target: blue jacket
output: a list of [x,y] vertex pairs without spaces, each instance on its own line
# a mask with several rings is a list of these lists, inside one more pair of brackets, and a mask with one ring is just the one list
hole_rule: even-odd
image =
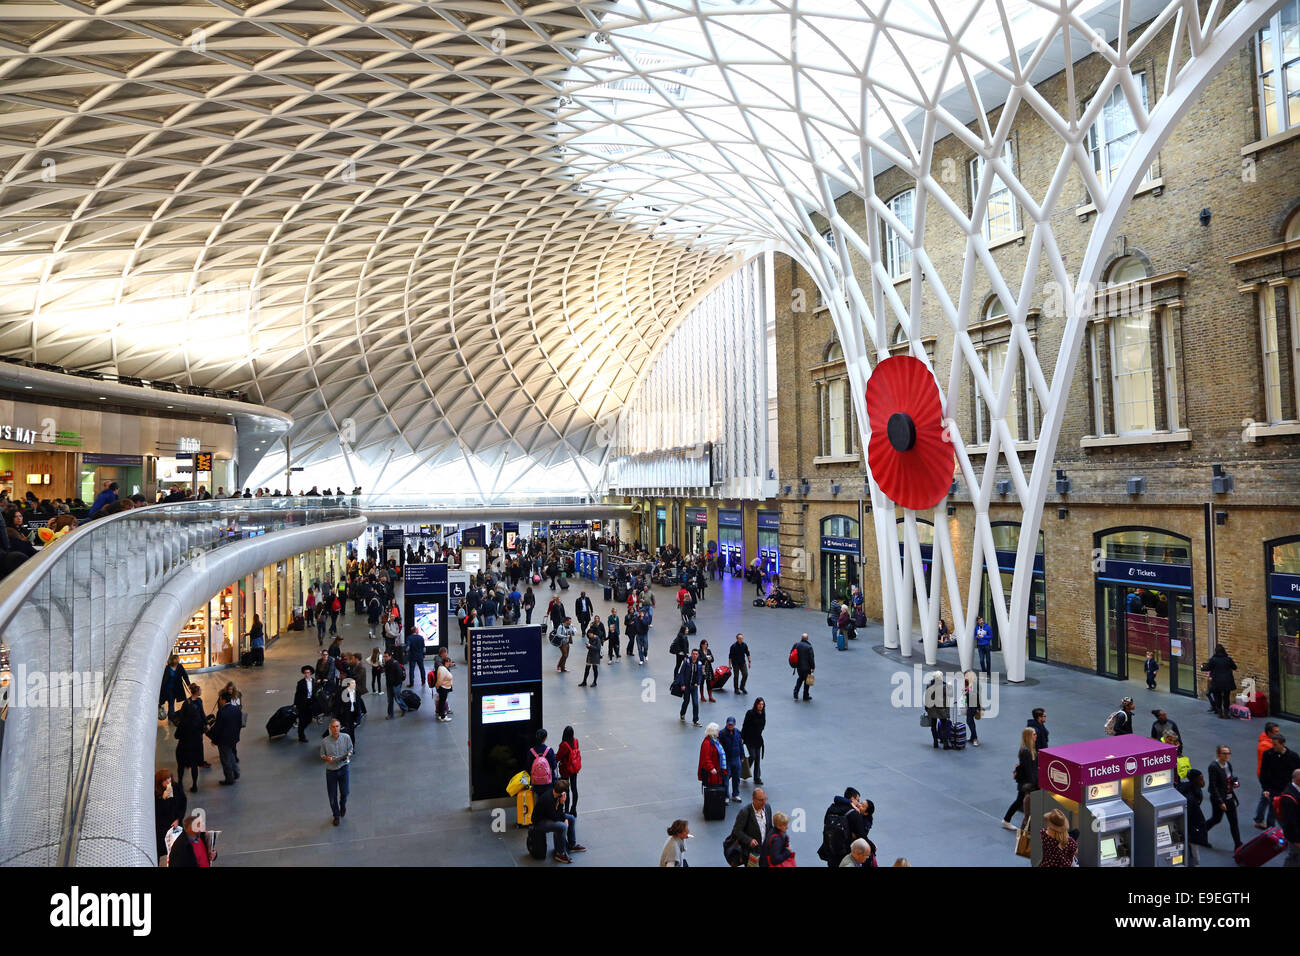
[[425,654],[425,643],[423,637],[417,633],[413,632],[407,636],[406,641],[408,660],[423,661]]
[[991,642],[991,638],[992,634],[991,629],[986,623],[978,626],[975,631],[975,641],[977,646],[989,646]]
[[718,739],[722,743],[729,765],[739,767],[743,754],[743,744],[739,729],[735,727],[729,729],[725,727],[719,732]]
[[216,715],[216,719],[211,732],[211,738],[217,746],[233,746],[239,742],[242,722],[242,715],[239,707],[232,703],[227,703],[219,708]]
[[89,516],[93,517],[105,506],[114,502],[118,499],[117,493],[110,489],[105,489],[96,496],[89,511]]

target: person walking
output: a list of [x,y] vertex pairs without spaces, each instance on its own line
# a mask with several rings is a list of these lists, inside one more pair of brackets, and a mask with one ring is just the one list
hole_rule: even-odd
[[1219,745],[1216,749],[1216,760],[1209,765],[1207,777],[1212,814],[1206,825],[1207,834],[1218,823],[1226,817],[1233,842],[1234,852],[1242,846],[1237,815],[1238,799],[1236,790],[1239,786],[1239,780],[1235,775],[1230,761],[1231,749],[1226,745]]
[[372,651],[369,661],[371,676],[371,693],[383,693],[382,677],[384,664],[380,649],[376,646]]
[[1064,813],[1058,809],[1052,809],[1044,818],[1046,826],[1040,829],[1041,853],[1040,867],[1067,868],[1072,866],[1078,848],[1077,841],[1069,835],[1067,819]]
[[808,680],[815,670],[815,659],[814,650],[807,633],[803,633],[800,640],[794,645],[797,663],[795,669],[797,673],[797,678],[792,695],[797,702],[799,698],[799,692],[802,687],[804,701],[811,700],[808,685]]
[[1124,697],[1121,701],[1120,709],[1112,714],[1107,723],[1108,734],[1117,736],[1133,734],[1133,722],[1134,700],[1130,697]]
[[382,603],[378,595],[373,592],[366,603],[368,630],[368,639],[374,639],[376,635],[376,630],[380,628],[382,613]]
[[331,636],[337,635],[337,620],[340,614],[343,610],[343,605],[337,593],[331,593],[328,595],[329,603],[329,615],[330,621],[329,628],[329,632]]
[[583,589],[575,603],[575,615],[578,621],[580,633],[586,633],[590,621],[594,612],[593,604]]
[[330,721],[328,734],[323,740],[320,747],[321,758],[326,768],[327,792],[332,813],[332,824],[337,827],[341,819],[346,816],[347,802],[350,790],[349,769],[353,752],[353,743],[348,734],[342,732],[341,722],[336,718]]
[[580,746],[572,726],[566,726],[562,733],[561,743],[556,753],[558,770],[561,780],[567,782],[571,797],[567,811],[576,817],[579,793],[576,784],[577,778],[582,767],[582,760]]
[[1179,737],[1178,754],[1181,758],[1183,753],[1182,736],[1176,722],[1169,718],[1167,712],[1161,708],[1151,710],[1154,719],[1149,737],[1154,740],[1164,740],[1166,734],[1171,731]]
[[1028,795],[1034,790],[1038,789],[1037,751],[1037,739],[1034,729],[1027,727],[1021,730],[1021,743],[1013,778],[1017,788],[1016,795],[1004,814],[1002,825],[1004,829],[1017,830],[1012,821],[1017,811],[1023,811],[1028,821]]
[[730,839],[739,845],[749,858],[749,866],[762,866],[762,853],[767,837],[772,832],[774,825],[772,808],[767,805],[766,792],[762,787],[756,786],[752,795],[752,802],[740,810],[733,825]]
[[160,865],[166,858],[168,853],[165,838],[172,827],[179,826],[186,816],[187,800],[182,786],[177,785],[170,770],[158,769],[154,777],[156,853]]
[[1254,828],[1262,830],[1271,827],[1277,821],[1267,792],[1268,788],[1264,784],[1262,769],[1264,755],[1273,748],[1272,736],[1280,731],[1277,722],[1267,721],[1257,740],[1257,779],[1260,785],[1261,795],[1258,801],[1254,817]]
[[1200,669],[1209,674],[1208,685],[1208,694],[1210,705],[1210,712],[1216,713],[1220,718],[1228,719],[1232,692],[1236,687],[1233,673],[1236,669],[1236,665],[1223,644],[1218,644],[1209,659],[1202,664]]
[[159,719],[171,720],[176,708],[176,703],[186,701],[189,688],[191,684],[184,667],[180,662],[178,654],[171,654],[168,659],[160,685],[159,704]]
[[699,650],[692,650],[688,659],[682,662],[674,677],[674,683],[681,693],[682,703],[679,718],[684,722],[688,703],[692,710],[692,721],[694,726],[699,727],[699,700],[700,688],[703,682],[703,666],[699,659]]
[[358,739],[357,731],[366,714],[366,707],[357,689],[357,684],[355,678],[349,677],[342,681],[342,688],[336,701],[333,716],[339,720],[343,732],[347,734],[353,743],[354,749]]
[[727,717],[725,727],[718,735],[717,739],[721,743],[726,760],[726,777],[731,782],[732,802],[741,803],[740,795],[741,772],[744,749],[743,739],[735,717]]
[[583,679],[578,686],[586,687],[588,676],[592,676],[591,687],[597,687],[599,665],[602,659],[603,645],[603,627],[597,619],[586,632],[585,637],[586,659],[584,667]]
[[1147,651],[1145,660],[1143,665],[1147,688],[1153,690],[1157,688],[1156,679],[1159,667],[1153,651]]
[[1279,821],[1282,825],[1283,833],[1289,845],[1288,855],[1283,865],[1287,867],[1300,867],[1300,768],[1292,771],[1291,779],[1286,789],[1276,795],[1279,811]]
[[223,772],[223,778],[219,785],[232,786],[240,776],[237,750],[242,724],[242,714],[239,706],[234,703],[233,697],[229,690],[223,690],[220,695],[216,718],[209,732],[210,738],[217,747]]
[[757,697],[753,706],[744,716],[741,732],[741,737],[751,764],[755,788],[763,785],[761,777],[761,761],[764,751],[764,732],[766,720],[764,697]]
[[972,747],[979,747],[977,721],[982,717],[983,711],[980,694],[978,677],[974,671],[967,671],[964,676],[964,685],[962,699],[962,705]]
[[[636,637],[638,632],[636,616],[630,602],[623,621],[625,632],[627,636],[627,644],[625,653],[630,659],[635,653]],[[644,655],[639,658],[639,664],[644,664]],[[633,594],[629,593],[629,602]]]
[[309,587],[305,601],[305,622],[308,626],[315,624],[315,615],[317,599],[314,587]]
[[185,768],[190,768],[192,783],[190,793],[197,792],[198,771],[204,763],[203,740],[207,726],[205,710],[201,697],[201,689],[196,683],[189,686],[190,695],[180,709],[178,722],[174,734],[176,741],[177,779],[183,784]]
[[1036,739],[1035,752],[1040,752],[1049,746],[1049,731],[1046,725],[1046,714],[1044,708],[1033,708],[1026,726],[1034,730]]
[[393,716],[394,706],[400,709],[400,715],[404,718],[408,709],[401,696],[406,675],[403,667],[390,650],[383,654],[385,680],[387,696],[387,719],[391,720]]
[[683,661],[690,655],[691,651],[689,644],[689,639],[684,626],[680,626],[669,648],[669,652],[674,655],[673,673],[676,674],[680,669]]
[[574,635],[574,631],[571,625],[571,620],[567,615],[555,629],[554,636],[559,642],[560,657],[557,663],[557,672],[567,673],[566,665]]
[[728,659],[732,670],[733,692],[737,694],[748,694],[746,689],[749,669],[752,663],[752,659],[748,645],[744,642],[743,634],[737,633],[733,644],[728,651]]
[[795,851],[791,848],[787,832],[790,820],[787,814],[777,811],[773,818],[773,827],[763,844],[762,865],[769,867],[796,867]]
[[609,615],[606,621],[606,629],[609,646],[607,659],[610,664],[620,659],[620,621],[616,609],[611,607]]
[[714,656],[709,647],[707,639],[701,639],[699,645],[700,660],[703,666],[704,680],[701,691],[701,699],[710,702],[715,702],[712,689],[714,674]]
[[1205,818],[1201,806],[1205,784],[1205,777],[1199,770],[1190,769],[1185,780],[1175,781],[1175,788],[1186,797],[1188,818],[1187,827],[1187,841],[1189,849],[1189,866],[1199,866],[1198,847],[1209,847]]
[[692,835],[689,830],[689,822],[683,819],[676,819],[667,829],[668,838],[663,848],[659,862],[659,867],[689,867],[686,858],[686,840],[690,839]]
[[406,637],[406,650],[407,656],[406,667],[408,678],[408,687],[414,687],[416,683],[415,677],[417,669],[419,673],[419,684],[422,695],[426,679],[426,675],[424,663],[425,649],[424,639],[417,631],[413,621],[410,626],[410,630]]
[[[316,694],[322,683],[318,679],[317,668],[310,665],[304,665],[299,672],[303,675],[295,687],[294,705],[298,720],[298,741],[306,742],[306,728],[317,715]],[[329,660],[323,654],[322,660]]]
[[264,656],[265,640],[264,628],[259,615],[255,613],[248,635],[250,650],[252,654],[251,666],[264,666],[265,654]]
[[944,750],[952,749],[950,740],[951,730],[951,701],[948,695],[948,684],[941,672],[937,671],[932,674],[924,692],[924,708],[929,720],[933,747],[937,749],[941,745]]
[[979,655],[980,669],[987,675],[991,677],[991,652],[992,630],[984,620],[982,616],[977,616],[974,634],[976,648]]
[[536,603],[536,597],[530,584],[525,590],[522,597],[521,604],[525,614],[525,623],[530,625],[532,616]]
[[1295,771],[1300,768],[1300,754],[1287,748],[1285,737],[1276,731],[1271,738],[1272,748],[1261,756],[1259,776],[1263,792],[1270,800],[1285,791]]

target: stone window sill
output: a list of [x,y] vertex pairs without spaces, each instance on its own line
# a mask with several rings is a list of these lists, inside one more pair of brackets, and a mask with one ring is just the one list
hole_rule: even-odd
[[[1134,193],[1134,198],[1149,192],[1159,196],[1163,190],[1163,177],[1157,177],[1144,183],[1137,188]],[[1094,203],[1088,202],[1076,208],[1075,212],[1078,217],[1082,219],[1097,212],[1097,208]]]
[[1024,244],[1025,236],[1025,231],[1022,229],[1015,232],[988,242],[988,249],[992,251],[1004,246],[1014,243]]
[[1161,432],[1139,435],[1118,435],[1084,436],[1080,441],[1081,449],[1112,447],[1137,446],[1155,444],[1189,442],[1193,439],[1189,429],[1180,429],[1172,432]]
[[1294,127],[1285,131],[1260,139],[1241,148],[1241,156],[1247,156],[1283,143],[1300,136],[1300,127]]
[[828,456],[818,456],[813,459],[814,466],[824,465],[857,464],[860,460],[860,456],[856,453],[850,455]]
[[1243,434],[1243,441],[1254,442],[1261,438],[1300,435],[1300,422],[1293,421],[1268,424],[1253,422],[1247,426]]
[[[1036,453],[1037,449],[1037,440],[1032,441],[1019,441],[1015,442],[1014,447],[1017,452],[1025,452]],[[987,455],[989,450],[989,443],[966,446],[966,450],[969,455]]]

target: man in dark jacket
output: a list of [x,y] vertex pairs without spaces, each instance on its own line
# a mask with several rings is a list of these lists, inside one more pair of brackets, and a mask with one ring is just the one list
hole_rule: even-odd
[[1228,654],[1224,646],[1220,643],[1208,660],[1201,665],[1201,670],[1209,673],[1208,697],[1211,706],[1210,711],[1218,714],[1220,718],[1230,718],[1229,709],[1231,701],[1231,693],[1236,687],[1233,673],[1236,669],[1235,663]]
[[699,649],[692,649],[688,660],[684,660],[674,676],[674,683],[682,688],[682,704],[679,718],[684,721],[688,703],[692,708],[692,718],[694,726],[699,727],[699,692],[705,681],[703,665],[699,658]]
[[1045,724],[1046,716],[1044,708],[1034,708],[1031,713],[1031,717],[1027,722],[1027,726],[1035,731],[1036,739],[1035,749],[1040,752],[1049,746],[1049,731]]
[[738,694],[748,694],[746,689],[749,665],[752,659],[748,646],[744,643],[743,634],[738,633],[733,644],[729,649],[728,658],[732,669],[733,691]]
[[216,718],[209,734],[210,738],[217,747],[221,762],[224,778],[220,781],[221,785],[233,785],[240,775],[237,749],[242,723],[242,714],[239,706],[235,705],[229,692],[221,692]]
[[305,729],[311,722],[314,716],[314,696],[317,686],[314,667],[307,665],[301,669],[302,677],[297,684],[295,692],[294,704],[298,717],[298,738],[302,743],[306,741]]
[[808,702],[811,698],[807,685],[807,679],[815,670],[814,650],[809,640],[808,634],[804,633],[796,644],[797,656],[797,678],[793,693],[794,700],[798,701],[800,689],[803,688],[803,700]]
[[534,827],[553,834],[553,857],[557,863],[572,863],[569,853],[585,852],[586,848],[576,842],[576,817],[567,811],[567,804],[569,789],[568,781],[560,780],[547,792],[537,799],[534,815]]
[[593,615],[593,605],[585,590],[580,593],[579,599],[575,602],[575,615],[579,623],[579,633],[585,634],[588,630],[589,623]]
[[426,678],[424,665],[425,643],[412,622],[406,639],[407,659],[408,687],[415,687],[415,674],[418,667],[420,675],[419,682],[422,694]]
[[1163,709],[1153,709],[1152,714],[1155,719],[1152,726],[1150,737],[1154,740],[1162,740],[1167,732],[1171,731],[1179,738],[1178,755],[1182,757],[1183,751],[1182,736],[1177,723],[1168,717],[1167,712]]
[[854,788],[848,787],[843,796],[836,796],[824,815],[822,843],[818,850],[818,856],[830,867],[838,867],[856,839],[867,840],[870,827],[860,809],[860,793]]
[[1209,846],[1206,830],[1206,822],[1201,806],[1201,802],[1205,785],[1204,775],[1198,770],[1190,769],[1186,780],[1175,783],[1176,789],[1186,797],[1188,810],[1187,838],[1189,845],[1189,866],[1199,866],[1199,856],[1196,850],[1198,846]]
[[773,816],[771,808],[766,805],[766,794],[764,788],[756,787],[753,792],[752,803],[743,808],[738,814],[733,826],[732,836],[745,851],[758,854],[766,839],[773,829]]
[[719,733],[718,738],[723,747],[726,757],[726,767],[728,776],[731,782],[733,802],[740,803],[741,799],[739,795],[741,776],[741,767],[744,746],[740,730],[735,717],[728,717],[724,729]]
[[1113,727],[1113,735],[1129,735],[1133,733],[1133,713],[1135,705],[1134,700],[1128,696],[1121,700],[1121,709],[1116,712]]
[[1230,761],[1231,751],[1227,745],[1221,745],[1216,748],[1216,761],[1210,764],[1208,770],[1208,788],[1212,814],[1206,825],[1206,835],[1220,821],[1226,817],[1228,821],[1235,851],[1242,846],[1237,815],[1238,800],[1235,790],[1239,786]]
[[1292,772],[1291,780],[1286,789],[1279,793],[1281,810],[1279,821],[1289,845],[1289,851],[1284,865],[1290,867],[1300,866],[1300,768]]
[[408,709],[401,696],[405,675],[402,666],[390,651],[383,654],[383,668],[387,697],[387,719],[392,719],[395,704],[400,710],[401,716],[405,716]]
[[1300,767],[1300,753],[1287,749],[1285,737],[1276,732],[1271,738],[1273,747],[1262,755],[1260,762],[1259,778],[1263,792],[1271,802],[1273,796],[1283,793],[1290,784],[1293,775]]

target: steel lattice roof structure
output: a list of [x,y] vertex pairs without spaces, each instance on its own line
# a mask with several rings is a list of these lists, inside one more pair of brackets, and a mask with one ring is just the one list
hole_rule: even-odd
[[[979,472],[950,419],[957,469],[978,512],[966,601],[959,592],[943,502],[933,511],[937,574],[928,594],[916,542],[916,513],[906,513],[902,559],[892,503],[871,483],[888,634],[910,635],[914,606],[932,637],[940,590],[946,588],[958,636],[970,634],[959,608],[978,605],[980,560],[992,547],[987,513],[997,467],[1006,467],[1023,514],[1017,568],[1028,567],[1100,261],[1156,152],[1217,71],[1248,42],[1282,0],[619,0],[522,3],[514,0],[29,1],[0,6],[0,350],[22,358],[244,390],[294,416],[293,457],[381,491],[413,481],[501,491],[538,477],[595,488],[611,422],[666,335],[708,287],[761,247],[791,254],[819,285],[842,342],[860,426],[865,430],[864,384],[901,327],[915,358],[931,362],[920,343],[923,296],[939,304],[954,346],[931,367],[945,400],[971,378],[990,412],[991,442]],[[976,275],[987,278],[1014,328],[1005,373],[995,389],[968,335]],[[1060,153],[1045,190],[1031,192],[1003,156],[1018,114],[1033,113],[1054,135]],[[1023,211],[1027,263],[1021,275],[1002,275],[980,227],[995,186]],[[1081,179],[1096,211],[1083,261],[1066,267],[1051,225],[1070,178]],[[1041,270],[1060,287],[1065,320],[1060,354],[1037,356],[1024,326]],[[932,163],[935,142],[951,135],[982,159],[970,210],[951,198]],[[1011,382],[1021,366],[1043,415],[1037,449],[1022,462],[1006,424]],[[1122,102],[1133,130],[1100,177],[1086,139],[1109,102]],[[915,215],[906,223],[876,190],[877,175],[893,166],[916,186]],[[925,252],[927,232],[954,229],[967,239],[964,262],[946,275]],[[1025,618],[1030,574],[1017,574],[1009,603],[995,602],[1000,629]],[[1101,64],[1105,77],[1084,96],[1074,71],[1084,57]],[[901,295],[883,256],[888,236],[912,280]],[[1065,102],[1049,103],[1035,85],[1062,73]],[[1024,648],[1008,644],[1008,677],[1022,680]],[[1158,54],[1163,75],[1139,80],[1140,63]]]

